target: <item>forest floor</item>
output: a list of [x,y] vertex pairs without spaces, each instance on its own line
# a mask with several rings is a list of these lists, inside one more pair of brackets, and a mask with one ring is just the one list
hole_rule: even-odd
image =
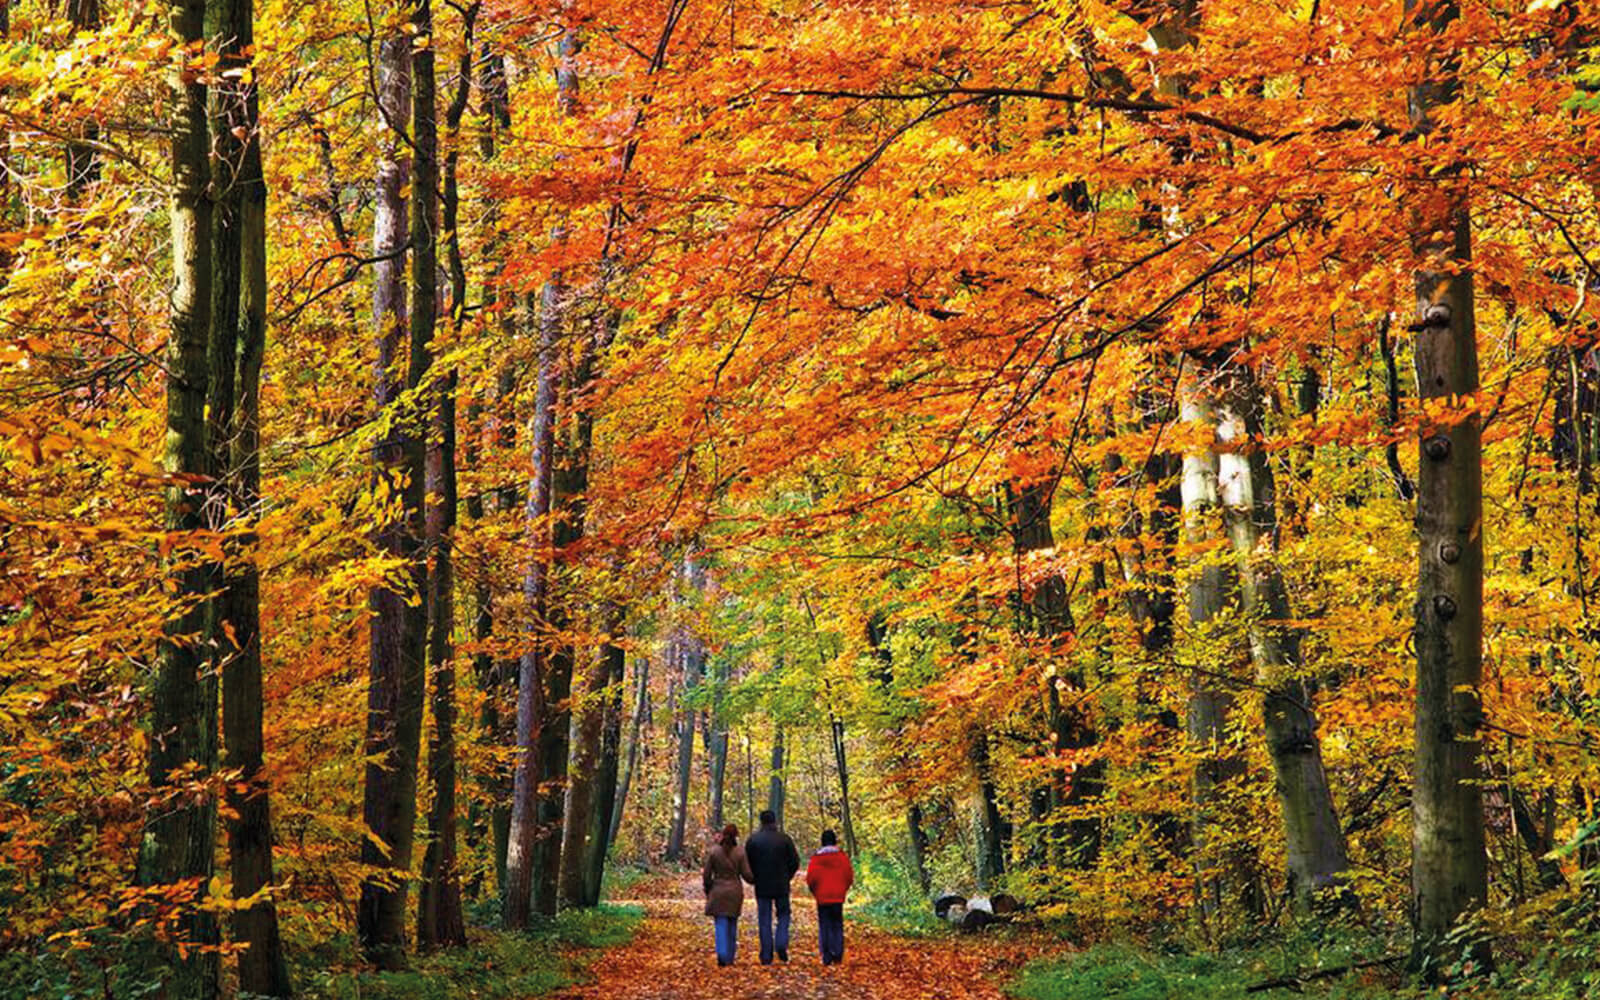
[[790,962],[760,965],[754,901],[748,898],[740,922],[738,958],[733,967],[718,968],[713,951],[711,920],[705,916],[698,876],[648,878],[632,887],[616,904],[642,907],[646,919],[631,943],[610,951],[591,966],[593,981],[552,994],[558,1000],[884,1000],[1001,1000],[1004,987],[1024,961],[1038,953],[1038,943],[1018,934],[971,936],[942,935],[903,938],[851,918],[847,903],[845,960],[840,966],[822,967],[817,951],[815,908],[802,890],[794,899]]

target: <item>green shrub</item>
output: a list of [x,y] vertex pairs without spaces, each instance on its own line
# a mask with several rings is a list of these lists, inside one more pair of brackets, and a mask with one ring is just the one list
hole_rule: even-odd
[[554,919],[540,922],[525,933],[473,929],[469,947],[413,957],[410,970],[392,973],[375,972],[310,958],[299,963],[297,984],[306,1000],[451,1000],[467,996],[479,1000],[521,1000],[546,994],[581,979],[594,955],[582,954],[627,943],[636,932],[643,914],[636,908],[603,906],[590,910],[569,910]]
[[1225,951],[1215,954],[1153,951],[1120,944],[1100,945],[1075,954],[1061,955],[1028,963],[1008,987],[1008,993],[1023,1000],[1196,1000],[1245,1000],[1250,997],[1306,995],[1335,1000],[1391,1000],[1409,994],[1386,983],[1373,983],[1374,973],[1360,973],[1307,981],[1299,987],[1254,994],[1246,993],[1248,986],[1287,975],[1345,966],[1360,958],[1341,941],[1317,942],[1302,940],[1262,948]]
[[847,910],[852,917],[866,921],[893,934],[916,937],[942,932],[947,926],[933,914],[931,901],[922,894],[914,875],[899,861],[879,855],[865,854],[855,859],[856,881]]

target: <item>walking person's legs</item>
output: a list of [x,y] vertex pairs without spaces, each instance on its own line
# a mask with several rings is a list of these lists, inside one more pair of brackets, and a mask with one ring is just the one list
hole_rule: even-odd
[[764,965],[771,964],[773,959],[774,943],[772,922],[775,899],[771,897],[756,896],[760,963]]
[[791,912],[791,900],[787,894],[774,900],[777,920],[775,939],[775,947],[778,958],[784,962],[788,962],[788,951],[790,940]]
[[838,964],[843,958],[843,903],[817,905],[819,933],[819,949],[824,965]]
[[737,937],[737,917],[716,916],[714,920],[715,943],[717,959],[720,966],[732,965],[736,956]]

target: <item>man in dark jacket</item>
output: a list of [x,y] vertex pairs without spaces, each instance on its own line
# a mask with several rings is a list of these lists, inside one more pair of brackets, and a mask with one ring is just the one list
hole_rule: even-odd
[[[790,883],[800,866],[799,856],[793,840],[777,828],[775,815],[770,809],[760,813],[760,829],[748,837],[745,844],[745,853],[754,876],[754,891],[756,895],[761,964],[771,964],[775,952],[780,961],[787,962],[791,920]],[[777,917],[776,935],[773,926],[774,911]]]

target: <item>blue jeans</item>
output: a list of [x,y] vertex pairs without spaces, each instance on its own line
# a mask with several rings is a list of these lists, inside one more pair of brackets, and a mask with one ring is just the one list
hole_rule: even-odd
[[715,916],[714,924],[715,949],[719,964],[733,964],[737,950],[737,917]]
[[823,965],[837,964],[842,961],[844,950],[843,904],[824,904],[818,903],[817,910],[819,933],[819,944]]
[[[760,960],[762,964],[771,964],[775,950],[786,953],[789,947],[791,916],[791,903],[788,895],[778,897],[757,896],[758,924],[760,947]],[[773,920],[774,910],[777,918],[776,935],[773,930]]]

